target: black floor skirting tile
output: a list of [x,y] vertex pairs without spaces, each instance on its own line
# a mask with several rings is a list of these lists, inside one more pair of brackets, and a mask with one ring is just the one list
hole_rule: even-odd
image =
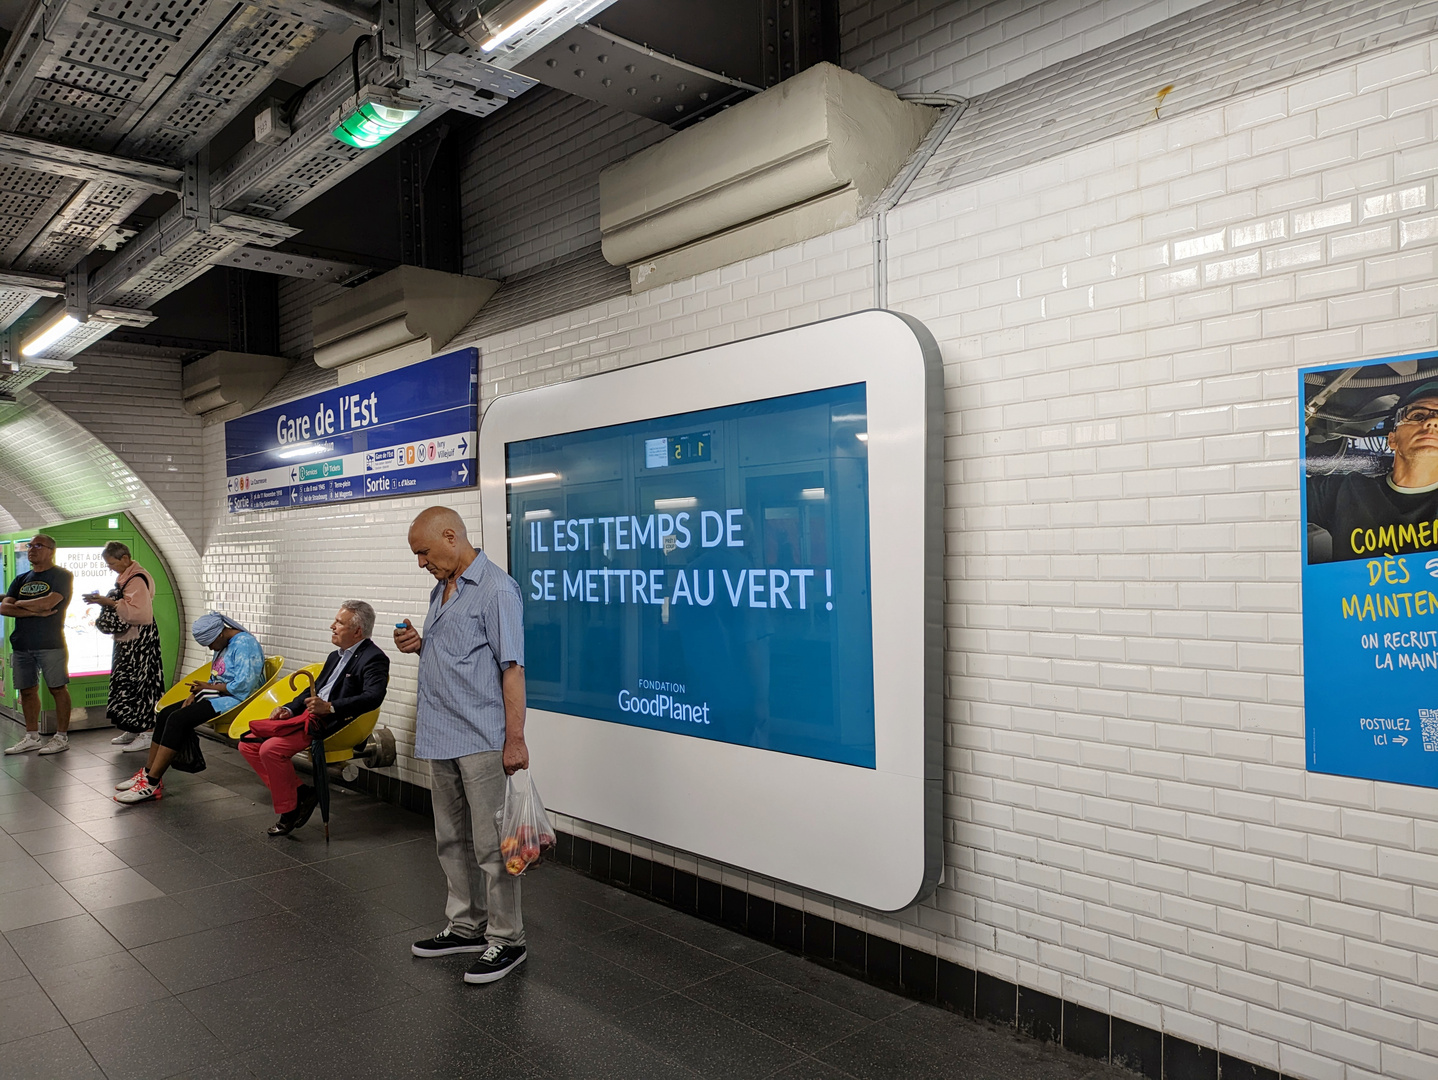
[[1105,1060],[1110,1058],[1110,1018],[1107,1014],[1070,1002],[1063,1002],[1063,1031],[1062,1042],[1065,1048],[1087,1057]]
[[1061,999],[1040,991],[1020,986],[1017,997],[1017,1025],[1020,1030],[1042,1041],[1061,1041],[1063,1014]]
[[1280,1080],[1280,1074],[1271,1068],[1237,1059],[1227,1055],[1219,1054],[1219,1073],[1222,1080]]
[[905,993],[922,1001],[933,1002],[937,1000],[937,957],[932,954],[920,951],[907,946],[900,946],[900,982]]
[[901,987],[900,961],[901,951],[899,943],[869,935],[867,946],[867,961],[866,970],[870,980],[889,989]]
[[1114,1017],[1111,1022],[1111,1062],[1133,1071],[1150,1080],[1162,1080],[1162,1035],[1157,1031]]
[[979,971],[976,982],[975,1011],[976,1018],[1008,1026],[1015,1025],[1017,1009],[1017,988],[1015,984]]
[[803,951],[805,955],[822,960],[832,960],[834,955],[834,940],[835,926],[834,921],[805,912],[803,918],[804,932]]
[[1218,1080],[1218,1055],[1216,1050],[1200,1046],[1186,1040],[1165,1036],[1163,1040],[1163,1080]]
[[937,1001],[940,1006],[967,1017],[973,1017],[975,1010],[975,993],[976,973],[971,969],[940,959],[937,963]]

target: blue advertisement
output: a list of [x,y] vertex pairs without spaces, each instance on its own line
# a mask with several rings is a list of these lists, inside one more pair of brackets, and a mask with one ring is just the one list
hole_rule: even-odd
[[1307,763],[1311,771],[1438,788],[1438,353],[1302,370],[1304,560],[1302,570]]
[[462,350],[228,421],[225,426],[228,507],[231,513],[296,507],[394,495],[408,495],[475,485],[478,388],[476,349]]
[[536,708],[864,767],[875,766],[874,693],[869,561],[866,388],[863,383],[507,444],[511,571],[524,593],[528,702]]

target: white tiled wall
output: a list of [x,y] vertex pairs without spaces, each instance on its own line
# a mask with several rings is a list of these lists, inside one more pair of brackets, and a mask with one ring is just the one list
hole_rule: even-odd
[[[69,414],[36,393],[22,392],[20,405],[5,410],[0,427],[0,489],[13,527],[27,529],[124,510],[134,519],[168,564],[183,614],[197,613],[203,604],[200,553],[167,504],[130,463]],[[180,451],[193,484],[203,481],[197,441]],[[195,498],[195,521],[199,521],[199,498]],[[86,368],[94,373],[100,366]]]
[[184,411],[181,394],[181,366],[179,361],[142,356],[85,355],[76,360],[77,371],[69,375],[53,375],[33,385],[33,391],[59,408],[121,458],[164,505],[197,549],[200,545],[204,484],[196,462],[201,451],[200,420]]
[[900,93],[945,93],[974,97],[1056,63],[1091,51],[1201,5],[1206,0],[840,0],[842,65]]
[[[926,188],[890,216],[890,305],[924,319],[941,344],[946,367],[946,881],[931,900],[898,916],[875,915],[573,821],[573,828],[1003,977],[1309,1080],[1431,1080],[1438,1075],[1438,793],[1304,772],[1299,596],[1297,366],[1438,346],[1435,37],[1385,50],[1381,42],[1320,72],[1166,116],[985,179]],[[484,397],[855,311],[872,303],[869,223],[634,297],[619,297],[482,340]],[[334,604],[352,594],[372,599],[384,624],[422,611],[427,583],[403,544],[415,499],[227,518],[222,508],[222,434],[207,429],[207,590],[295,662],[319,659]],[[409,750],[413,710],[413,661],[398,659],[385,718]],[[1354,3],[1350,35],[1368,35],[1385,6]],[[400,774],[424,783],[424,768],[404,757]],[[475,498],[451,500],[473,522]]]

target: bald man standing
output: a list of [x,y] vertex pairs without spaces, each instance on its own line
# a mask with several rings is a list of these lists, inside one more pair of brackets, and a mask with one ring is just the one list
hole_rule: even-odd
[[430,507],[413,520],[407,539],[420,567],[436,577],[422,635],[407,618],[393,636],[400,652],[419,654],[415,757],[430,760],[437,854],[448,881],[447,927],[435,937],[414,943],[411,951],[422,958],[476,952],[479,957],[463,978],[468,983],[489,983],[502,978],[526,959],[518,879],[505,872],[493,817],[505,798],[506,776],[529,765],[524,737],[525,699],[522,598],[518,584],[470,543],[463,520],[449,507]]

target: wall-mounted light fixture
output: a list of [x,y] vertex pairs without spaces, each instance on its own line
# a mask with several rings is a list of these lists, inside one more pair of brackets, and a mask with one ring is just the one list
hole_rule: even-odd
[[400,98],[380,88],[369,86],[351,96],[331,118],[334,126],[332,133],[337,140],[357,149],[369,149],[385,141],[418,116],[422,109],[421,103]]

